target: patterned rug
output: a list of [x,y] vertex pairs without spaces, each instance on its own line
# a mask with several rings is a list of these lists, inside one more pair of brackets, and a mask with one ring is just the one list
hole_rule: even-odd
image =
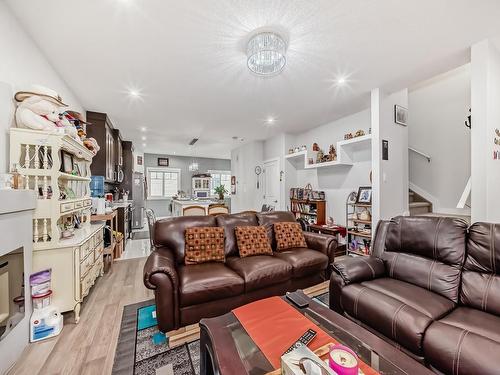
[[[168,337],[157,330],[156,307],[152,299],[141,303],[126,305],[124,308],[112,375],[199,375],[200,356],[199,339],[170,349]],[[313,298],[318,302],[328,306],[328,292]]]

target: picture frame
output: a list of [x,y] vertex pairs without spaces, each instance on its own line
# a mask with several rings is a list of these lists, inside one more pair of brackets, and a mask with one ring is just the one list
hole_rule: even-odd
[[61,162],[60,171],[66,173],[71,174],[73,171],[74,166],[73,163],[73,155],[63,150],[61,150]]
[[143,156],[141,155],[137,155],[137,164],[138,166],[142,166],[143,164]]
[[394,108],[394,119],[395,123],[396,123],[403,126],[407,126],[408,124],[408,109],[399,105],[395,105]]
[[168,167],[169,165],[169,158],[158,158],[157,161],[158,166],[164,167]]
[[359,187],[358,189],[358,193],[356,199],[356,203],[361,204],[371,204],[372,198],[372,190],[371,186],[366,186],[364,187]]

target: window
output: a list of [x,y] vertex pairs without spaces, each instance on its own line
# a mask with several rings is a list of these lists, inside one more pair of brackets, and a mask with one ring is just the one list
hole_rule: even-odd
[[147,168],[148,176],[148,199],[156,199],[169,198],[177,194],[178,190],[180,190],[180,169],[170,168]]
[[211,193],[212,195],[216,195],[215,190],[215,188],[221,185],[224,185],[225,189],[228,191],[227,195],[229,195],[231,190],[231,185],[230,187],[231,179],[231,171],[209,170],[208,172],[211,176],[212,177],[211,184],[212,184],[211,189]]

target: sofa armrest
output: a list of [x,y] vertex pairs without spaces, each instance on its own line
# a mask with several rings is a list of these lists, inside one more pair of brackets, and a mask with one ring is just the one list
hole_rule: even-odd
[[321,234],[312,232],[303,232],[304,237],[309,248],[320,251],[329,257],[329,264],[332,264],[334,262],[335,250],[337,249],[338,243],[335,237],[330,235]]
[[381,259],[374,257],[358,257],[352,258],[350,257],[344,260],[333,263],[333,271],[330,278],[329,291],[329,302],[330,308],[338,313],[343,314],[344,310],[342,304],[342,289],[347,285],[375,279],[384,275],[385,273],[385,267],[383,262]]
[[179,284],[178,279],[174,254],[171,250],[161,247],[155,247],[149,256],[144,266],[144,271],[143,273],[145,286],[149,289],[156,290],[158,286],[158,281],[163,279],[154,276],[158,274],[163,274],[167,276],[174,289],[177,290]]
[[385,267],[384,263],[380,258],[372,257],[363,257],[350,257],[333,264],[333,271],[340,276],[345,284],[346,285],[372,280],[376,278],[381,277],[385,274]]
[[179,328],[179,297],[178,292],[179,282],[174,255],[172,251],[163,247],[155,247],[153,252],[149,256],[145,264],[143,273],[145,286],[149,289],[154,289],[158,327],[161,332],[165,332]]

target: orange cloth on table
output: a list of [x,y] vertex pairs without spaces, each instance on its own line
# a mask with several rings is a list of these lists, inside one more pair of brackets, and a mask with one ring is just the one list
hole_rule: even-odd
[[[235,315],[245,330],[275,369],[281,368],[281,357],[286,350],[292,345],[309,329],[314,329],[317,333],[314,339],[308,344],[308,348],[313,351],[329,343],[337,344],[338,342],[302,314],[279,297],[272,297],[257,301],[232,310]],[[378,375],[379,373],[360,360],[360,368],[365,375]]]
[[279,297],[272,297],[251,303],[232,310],[246,331],[275,369],[280,368],[280,359],[283,353],[292,345],[310,328],[318,332],[316,336],[307,347],[313,351],[326,344],[332,342],[332,338],[319,328],[315,324],[300,313]]

